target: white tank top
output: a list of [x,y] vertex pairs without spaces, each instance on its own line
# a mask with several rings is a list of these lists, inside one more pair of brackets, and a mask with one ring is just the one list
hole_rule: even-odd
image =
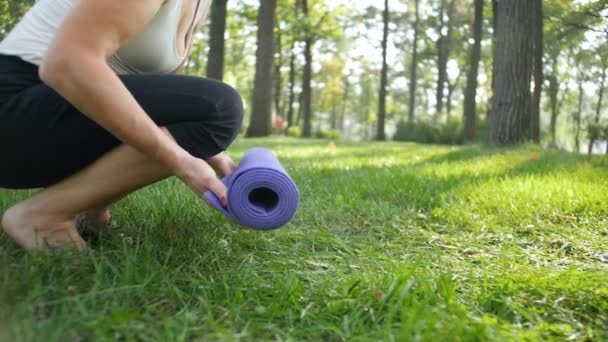
[[[180,56],[177,50],[177,32],[182,9],[182,0],[168,0],[159,10],[154,17],[141,32],[130,39],[113,55],[107,61],[110,67],[118,74],[135,74],[149,72],[169,72],[178,68],[187,56]],[[0,54],[17,56],[26,61],[39,66],[46,56],[49,47],[58,29],[77,0],[39,0],[0,44]],[[211,0],[198,0],[196,17],[190,26],[190,31],[196,21],[207,14],[211,4]]]

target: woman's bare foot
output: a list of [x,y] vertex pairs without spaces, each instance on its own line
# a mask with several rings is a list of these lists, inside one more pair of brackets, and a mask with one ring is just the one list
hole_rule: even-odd
[[21,246],[27,251],[38,250],[50,252],[57,248],[75,248],[79,250],[86,250],[86,244],[77,231],[74,218],[46,212],[42,209],[31,205],[26,201],[17,203],[17,204],[6,211],[2,218],[1,224],[5,232],[10,236]]

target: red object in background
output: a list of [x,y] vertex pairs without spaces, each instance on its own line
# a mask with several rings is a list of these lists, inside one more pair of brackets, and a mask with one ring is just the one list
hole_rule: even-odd
[[282,129],[283,125],[283,117],[280,115],[279,114],[276,118],[275,123],[275,128],[280,129],[278,130]]

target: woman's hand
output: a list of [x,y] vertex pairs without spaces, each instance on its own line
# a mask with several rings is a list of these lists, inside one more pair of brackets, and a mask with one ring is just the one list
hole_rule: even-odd
[[213,157],[208,159],[208,162],[213,168],[218,173],[223,177],[229,176],[233,173],[236,168],[235,162],[228,156],[223,152]]
[[192,156],[190,156],[180,162],[180,169],[175,171],[176,176],[192,189],[197,194],[202,197],[205,192],[209,191],[213,192],[226,208],[228,202],[227,195],[227,188],[216,176],[215,172],[209,164],[203,160]]

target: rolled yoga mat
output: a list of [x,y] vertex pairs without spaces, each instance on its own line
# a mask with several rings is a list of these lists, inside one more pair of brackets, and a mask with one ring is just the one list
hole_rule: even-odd
[[236,169],[230,176],[226,177],[221,181],[228,187],[228,205],[225,209],[218,198],[211,192],[207,192],[203,195],[215,208],[240,225],[258,230],[269,230],[278,228],[288,223],[294,217],[299,205],[299,190],[292,179],[273,153],[263,148],[257,147],[246,152]]

